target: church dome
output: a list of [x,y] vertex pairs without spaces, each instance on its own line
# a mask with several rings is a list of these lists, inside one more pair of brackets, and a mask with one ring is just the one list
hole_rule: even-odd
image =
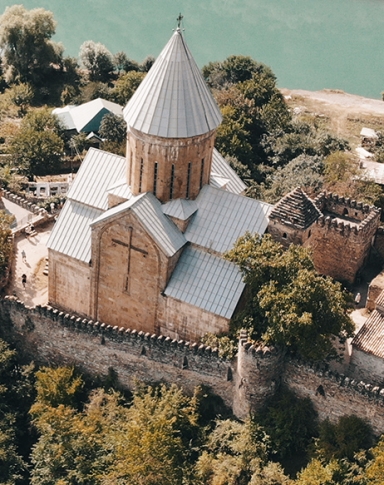
[[182,35],[181,29],[177,28],[143,81],[124,109],[124,117],[128,127],[149,135],[167,138],[189,138],[207,133],[217,128],[221,122],[222,118],[220,111],[207,86],[198,67],[195,62]]

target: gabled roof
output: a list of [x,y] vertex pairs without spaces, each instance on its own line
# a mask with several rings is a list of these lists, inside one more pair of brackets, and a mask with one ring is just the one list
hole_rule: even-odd
[[163,213],[168,216],[176,218],[182,221],[185,221],[192,215],[196,212],[198,208],[196,202],[192,200],[182,199],[176,199],[168,202],[162,206]]
[[183,253],[164,292],[168,296],[203,309],[226,318],[231,318],[245,286],[242,280],[242,275],[238,268],[235,264],[196,248],[187,247]]
[[122,117],[123,112],[123,107],[110,101],[105,100],[101,98],[98,98],[78,106],[67,106],[63,108],[57,108],[52,111],[52,113],[57,115],[64,125],[68,130],[75,129],[79,132],[84,132],[88,133],[94,131],[98,131],[102,117],[109,112]]
[[318,217],[322,215],[321,211],[316,206],[312,200],[306,195],[300,187],[298,187],[282,198],[274,207],[269,216],[271,220],[276,219],[289,225],[304,229],[310,226]]
[[67,200],[50,235],[47,244],[48,248],[89,264],[91,257],[91,232],[90,223],[97,217],[102,214],[102,210],[84,205],[71,200]]
[[82,163],[74,181],[68,194],[68,198],[87,205],[104,210],[108,210],[108,199],[107,192],[108,188],[113,186],[116,182],[121,180],[125,177],[126,171],[126,158],[97,149],[90,148]]
[[160,203],[152,193],[147,192],[131,198],[131,199],[108,210],[95,219],[89,226],[92,226],[117,215],[125,212],[129,209],[134,213],[145,228],[162,249],[167,256],[171,257],[186,244],[186,240],[184,236],[173,222],[164,215]]
[[221,113],[208,88],[185,42],[180,29],[177,29],[124,109],[124,117],[128,126],[147,134],[169,138],[188,138],[206,133],[218,127],[222,119]]
[[186,239],[192,243],[205,248],[210,249],[218,253],[222,253],[232,248],[237,239],[247,231],[263,235],[269,223],[268,216],[273,206],[266,203],[209,186],[205,184],[195,201],[199,209],[192,219],[185,234]]
[[222,182],[226,179],[225,185],[227,190],[234,193],[239,194],[243,193],[246,188],[245,184],[225,159],[218,151],[215,147],[213,152],[211,172],[210,185],[215,186],[219,188],[222,186]]
[[356,349],[380,358],[384,358],[384,315],[379,310],[374,310],[356,335],[352,341],[352,346]]

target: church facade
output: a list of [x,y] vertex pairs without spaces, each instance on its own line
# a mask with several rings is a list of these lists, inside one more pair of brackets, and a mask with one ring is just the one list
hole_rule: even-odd
[[48,242],[49,258],[49,303],[54,306],[114,326],[137,329],[146,332],[166,335],[181,340],[197,341],[207,332],[220,333],[228,330],[228,323],[241,302],[244,285],[239,269],[221,256],[247,231],[263,234],[267,228],[271,205],[241,195],[246,187],[214,147],[216,130],[221,121],[221,114],[186,44],[180,29],[176,30],[134,95],[124,109],[124,117],[127,123],[127,149],[126,158],[91,148],[84,160],[68,195],[67,200]]

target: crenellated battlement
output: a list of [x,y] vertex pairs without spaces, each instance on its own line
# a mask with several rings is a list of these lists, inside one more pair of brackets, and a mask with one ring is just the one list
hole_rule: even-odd
[[307,363],[303,363],[298,360],[290,358],[288,360],[289,364],[293,366],[298,370],[302,371],[309,374],[312,374],[323,380],[325,385],[327,382],[332,383],[341,388],[344,388],[352,390],[371,399],[377,400],[380,404],[384,406],[384,388],[351,378],[343,374],[330,370],[327,364],[317,364],[311,365]]
[[341,415],[354,413],[370,422],[376,434],[384,433],[384,389],[331,371],[326,364],[312,366],[286,357],[285,352],[276,347],[259,345],[248,340],[247,332],[241,332],[237,356],[229,361],[218,356],[218,349],[196,343],[172,339],[163,335],[158,335],[111,325],[63,312],[50,306],[26,307],[23,302],[12,296],[0,300],[0,329],[2,336],[12,340],[23,356],[45,365],[75,365],[81,370],[93,376],[106,376],[111,368],[115,370],[120,386],[133,390],[138,381],[153,385],[162,382],[176,384],[188,393],[192,393],[196,386],[204,385],[222,399],[238,418],[244,418],[261,408],[282,382],[300,397],[309,397],[318,413],[320,418],[334,421]]

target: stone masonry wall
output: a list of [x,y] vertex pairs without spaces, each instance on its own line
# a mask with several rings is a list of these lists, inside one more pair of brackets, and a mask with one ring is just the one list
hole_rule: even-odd
[[[181,138],[175,139],[159,137],[145,134],[131,128],[128,130],[127,145],[127,181],[134,195],[148,191],[154,193],[155,164],[157,163],[156,186],[156,196],[163,204],[171,199],[184,198],[195,199],[204,184],[209,184],[215,136],[215,131],[190,138]],[[170,186],[173,185],[172,196]]]
[[63,313],[50,307],[27,308],[13,297],[7,297],[0,301],[0,332],[2,336],[12,340],[23,354],[41,364],[58,365],[75,365],[88,374],[104,376],[111,367],[116,371],[119,382],[125,388],[134,389],[137,379],[149,384],[174,383],[190,394],[197,385],[207,386],[213,393],[221,397],[224,403],[233,409],[235,415],[241,419],[258,410],[282,382],[301,398],[309,397],[322,420],[327,418],[334,422],[341,416],[354,414],[368,421],[377,435],[384,433],[384,390],[323,369],[312,368],[294,361],[285,359],[283,355],[275,349],[255,347],[242,335],[240,339],[238,356],[232,361],[219,358],[217,349],[142,332],[112,326]]
[[384,434],[384,390],[379,387],[357,381],[345,376],[325,370],[313,368],[294,361],[287,361],[282,378],[283,383],[299,397],[304,398],[309,397],[321,421],[327,419],[335,423],[341,416],[353,414],[368,421],[376,435]]

